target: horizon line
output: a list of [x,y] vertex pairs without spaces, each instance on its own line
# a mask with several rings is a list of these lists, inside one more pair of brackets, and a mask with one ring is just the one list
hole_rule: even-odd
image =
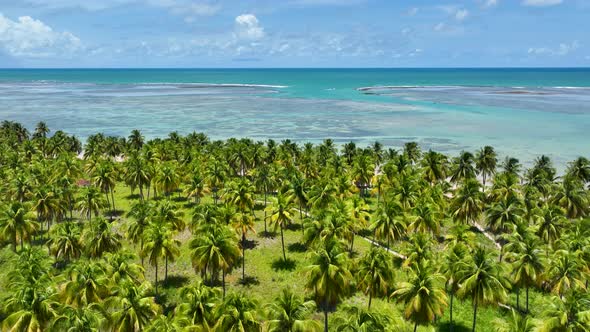
[[418,66],[416,67],[0,67],[0,70],[53,70],[57,69],[70,70],[90,69],[93,70],[125,69],[140,70],[170,70],[175,69],[184,70],[188,69],[193,70],[246,70],[281,69],[366,69],[590,69],[590,66],[524,66],[520,67],[514,66],[476,66],[454,67],[448,66],[436,67]]

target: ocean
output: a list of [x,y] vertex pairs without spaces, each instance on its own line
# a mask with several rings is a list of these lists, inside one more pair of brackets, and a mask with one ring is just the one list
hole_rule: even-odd
[[44,121],[54,130],[60,129],[84,139],[91,134],[102,132],[107,135],[127,136],[132,129],[140,129],[147,138],[162,137],[173,131],[185,134],[195,131],[205,133],[213,139],[248,137],[258,140],[289,138],[296,141],[318,143],[328,137],[338,143],[353,141],[362,147],[378,140],[386,146],[398,148],[408,141],[416,141],[425,149],[433,149],[453,156],[464,150],[474,151],[485,145],[493,145],[502,156],[515,156],[527,165],[543,153],[550,156],[561,170],[568,162],[581,155],[590,157],[590,69],[546,69],[516,68],[512,69],[0,69],[0,120],[19,121],[32,130],[38,121]]

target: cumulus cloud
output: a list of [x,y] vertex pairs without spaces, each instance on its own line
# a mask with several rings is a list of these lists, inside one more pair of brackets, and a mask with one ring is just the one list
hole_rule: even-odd
[[419,8],[417,7],[412,7],[414,8],[410,8],[407,13],[410,16],[414,16],[419,12]]
[[461,10],[457,10],[455,14],[455,19],[459,21],[462,21],[468,17],[469,13],[469,11],[465,9],[459,9]]
[[46,57],[60,55],[65,56],[70,55],[82,48],[80,39],[68,31],[59,32],[54,30],[43,22],[35,19],[29,16],[21,16],[16,21],[6,17],[0,12],[0,48],[4,49],[9,55],[17,57]]
[[263,38],[265,34],[264,29],[260,24],[256,16],[252,14],[242,14],[235,18],[236,29],[236,33],[237,37],[241,39],[252,40],[257,40]]
[[434,31],[441,31],[445,29],[446,25],[444,22],[441,22],[437,24],[433,27]]
[[528,53],[534,55],[542,55],[559,56],[563,56],[567,55],[576,50],[580,47],[580,43],[578,41],[574,41],[570,43],[561,43],[558,47],[554,48],[548,47],[532,47],[528,49]]
[[561,4],[564,0],[523,0],[522,4],[526,6],[541,7],[552,6]]
[[498,0],[485,0],[483,6],[486,8],[494,7],[498,5]]

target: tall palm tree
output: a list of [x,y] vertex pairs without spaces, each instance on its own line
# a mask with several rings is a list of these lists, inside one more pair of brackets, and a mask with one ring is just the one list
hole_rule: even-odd
[[475,178],[476,170],[474,163],[474,157],[472,153],[463,151],[459,156],[453,159],[453,169],[451,173],[451,182],[456,183],[464,180],[471,179]]
[[346,201],[348,214],[350,221],[350,227],[353,233],[350,237],[350,248],[349,250],[351,255],[353,254],[353,250],[355,235],[358,231],[367,227],[371,216],[370,213],[370,208],[363,198],[356,196]]
[[153,213],[151,217],[152,221],[166,225],[173,231],[183,231],[186,227],[185,223],[183,219],[183,215],[182,211],[178,210],[177,206],[166,199],[165,201],[161,202],[154,206]]
[[85,215],[88,220],[92,220],[92,215],[98,216],[101,209],[107,206],[107,202],[101,194],[98,188],[93,186],[88,186],[83,189],[77,201],[76,207]]
[[523,315],[515,310],[511,308],[509,317],[506,319],[498,318],[493,321],[495,328],[496,332],[531,332],[535,331],[536,327],[533,320],[530,316]]
[[108,299],[105,304],[105,308],[110,315],[109,320],[111,326],[114,331],[127,332],[132,332],[141,331],[161,312],[161,308],[155,301],[154,297],[151,296],[151,289],[149,283],[144,283],[138,286],[130,282],[126,282],[117,285],[113,291],[113,296]]
[[279,193],[276,198],[272,205],[268,208],[270,215],[270,224],[274,226],[274,229],[280,228],[281,236],[281,240],[283,256],[284,261],[287,260],[285,251],[284,236],[284,230],[291,222],[293,217],[290,211],[292,208],[291,197],[281,193]]
[[419,324],[423,325],[431,323],[438,317],[442,316],[444,308],[447,304],[447,296],[442,286],[444,277],[441,274],[434,271],[426,260],[421,260],[410,269],[410,277],[408,281],[399,283],[397,289],[390,295],[399,302],[405,303],[404,315],[406,319],[414,322],[414,332]]
[[249,212],[243,212],[238,214],[234,221],[233,227],[240,233],[241,237],[242,261],[242,281],[246,282],[245,275],[245,253],[247,238],[247,234],[250,230],[255,233],[254,225],[255,227],[254,219]]
[[102,313],[101,314],[96,304],[81,308],[76,308],[68,306],[61,310],[61,314],[53,319],[49,329],[51,331],[67,331],[69,332],[78,331],[99,332],[105,324],[105,320]]
[[192,264],[196,271],[205,271],[209,270],[211,274],[211,283],[213,283],[213,279],[221,270],[223,278],[222,284],[223,290],[223,294],[225,297],[225,274],[231,270],[240,257],[237,235],[233,230],[223,225],[204,228],[204,232],[198,232],[189,245],[192,251],[191,256]]
[[386,331],[392,327],[397,331],[405,331],[398,323],[393,320],[386,314],[354,306],[347,306],[342,309],[345,316],[336,317],[334,321],[335,325],[335,331],[341,332],[364,331],[362,332],[375,331]]
[[482,192],[480,191],[481,187],[480,183],[474,179],[466,179],[458,189],[451,203],[451,215],[456,221],[468,224],[471,222],[476,222],[483,211],[483,201],[484,197]]
[[180,296],[182,301],[175,309],[175,316],[186,318],[191,324],[201,328],[205,331],[209,331],[214,324],[214,317],[215,311],[219,305],[219,289],[208,287],[199,281],[191,285],[184,287],[180,290]]
[[310,259],[311,263],[307,268],[307,276],[306,289],[315,293],[313,294],[315,301],[324,311],[324,332],[328,332],[328,312],[332,306],[335,306],[338,300],[347,293],[349,284],[352,279],[352,275],[348,268],[347,254],[340,248],[337,242],[331,241],[310,254]]
[[39,229],[39,224],[35,221],[29,204],[23,203],[17,201],[0,208],[0,239],[10,242],[12,245],[14,253],[16,251],[18,242],[20,242],[21,250],[23,247],[24,240],[30,239],[33,234]]
[[460,283],[461,285],[458,291],[459,296],[465,298],[471,298],[473,306],[473,320],[472,331],[475,331],[477,319],[477,310],[479,306],[491,304],[495,304],[506,299],[507,295],[506,288],[508,285],[503,276],[502,267],[496,260],[495,261],[483,247],[477,247],[470,260],[465,266],[464,275]]
[[142,256],[147,256],[150,263],[155,269],[155,292],[158,297],[158,264],[160,259],[164,257],[166,266],[165,269],[165,280],[167,277],[167,264],[169,260],[174,260],[179,254],[179,248],[180,244],[179,241],[173,238],[173,233],[169,226],[165,224],[155,222],[151,222],[145,232],[144,247],[142,251]]
[[62,289],[62,298],[64,302],[77,308],[82,308],[86,307],[90,304],[100,302],[108,296],[108,279],[103,265],[99,263],[91,261],[80,261],[68,268],[66,281]]
[[553,245],[561,236],[562,230],[565,225],[566,219],[562,211],[559,207],[552,205],[545,205],[534,215],[534,219],[537,230],[536,235],[543,240],[547,247],[546,253],[549,254],[549,247]]
[[93,180],[93,184],[105,193],[107,204],[109,203],[109,193],[111,196],[110,200],[111,210],[111,220],[112,220],[115,210],[114,190],[116,183],[118,179],[118,171],[114,163],[109,159],[105,160],[101,160],[94,171]]
[[380,248],[375,246],[362,257],[358,264],[358,271],[355,273],[358,279],[358,283],[364,293],[369,295],[368,309],[370,309],[373,296],[383,296],[389,294],[394,280],[394,269],[390,255]]
[[494,174],[495,174],[497,165],[497,155],[493,147],[489,146],[484,146],[481,150],[477,152],[475,159],[475,163],[477,171],[482,177],[482,186],[485,191],[486,185],[486,179]]
[[590,212],[590,203],[589,196],[585,189],[583,184],[578,180],[566,178],[558,188],[560,188],[552,199],[552,203],[557,205],[564,209],[566,216],[571,219],[586,217]]
[[526,291],[526,312],[529,312],[529,288],[539,284],[542,280],[544,269],[544,261],[542,251],[540,248],[538,239],[534,237],[526,237],[521,241],[509,244],[509,253],[507,259],[512,262],[512,267],[511,276],[514,284],[518,287],[525,287]]
[[257,309],[257,303],[248,296],[242,293],[232,293],[226,298],[218,309],[218,320],[215,329],[220,331],[235,332],[252,332],[261,331],[261,324],[257,317],[256,311]]
[[75,222],[65,222],[54,225],[50,230],[49,243],[51,253],[54,255],[56,260],[61,259],[67,262],[80,258],[84,248],[81,239],[82,230],[80,224]]
[[12,296],[7,299],[5,303],[5,309],[8,314],[4,319],[2,323],[3,330],[10,331],[43,331],[47,329],[52,321],[58,314],[58,308],[59,304],[57,298],[54,288],[48,285],[49,280],[35,282],[34,284],[21,287],[12,284]]
[[400,204],[394,199],[390,197],[386,197],[382,205],[378,207],[375,213],[373,223],[371,229],[376,237],[386,240],[387,248],[390,248],[390,243],[401,238],[405,233],[406,229],[406,225],[403,218],[403,210]]
[[314,301],[305,301],[302,297],[297,295],[289,289],[283,289],[279,295],[274,301],[266,306],[268,321],[268,332],[281,332],[281,331],[296,332],[317,331],[321,330],[321,325],[315,320],[309,318],[314,312],[316,307]]
[[[144,236],[144,232],[148,225],[149,225],[149,221],[153,214],[154,207],[151,203],[147,201],[141,200],[141,201],[134,203],[127,214],[128,219],[127,222],[126,236],[135,244],[140,244],[140,251],[143,250]],[[143,265],[143,255],[142,257],[142,267]]]
[[538,331],[543,332],[572,331],[587,331],[590,327],[590,299],[587,293],[583,292],[572,292],[564,299],[557,297],[553,297],[541,315],[542,319]]
[[548,272],[548,282],[552,293],[561,297],[563,297],[568,291],[578,289],[584,289],[585,287],[583,280],[582,267],[576,255],[566,250],[557,250],[554,255],[550,260]]
[[114,229],[113,224],[101,217],[99,217],[89,223],[86,227],[82,235],[84,245],[89,256],[94,258],[101,257],[104,253],[111,252],[115,252],[122,247],[122,236]]
[[567,177],[577,179],[582,183],[586,183],[590,182],[590,162],[587,158],[583,157],[578,157],[577,159],[569,163],[567,171]]
[[463,242],[457,242],[448,246],[443,259],[441,271],[446,279],[446,284],[445,284],[447,292],[450,297],[449,317],[450,329],[451,332],[454,330],[453,313],[453,302],[455,295],[459,289],[461,281],[465,271],[466,261],[470,260],[468,247]]
[[422,168],[425,180],[429,182],[432,185],[437,182],[443,181],[446,179],[448,171],[447,159],[444,155],[431,150],[429,150],[423,157],[421,161]]

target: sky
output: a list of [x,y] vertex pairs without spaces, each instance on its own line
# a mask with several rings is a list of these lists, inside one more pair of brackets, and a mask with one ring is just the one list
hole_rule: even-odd
[[195,67],[199,68],[242,67],[590,67],[590,0],[454,0],[444,1],[410,0],[85,0],[0,0],[0,67]]

